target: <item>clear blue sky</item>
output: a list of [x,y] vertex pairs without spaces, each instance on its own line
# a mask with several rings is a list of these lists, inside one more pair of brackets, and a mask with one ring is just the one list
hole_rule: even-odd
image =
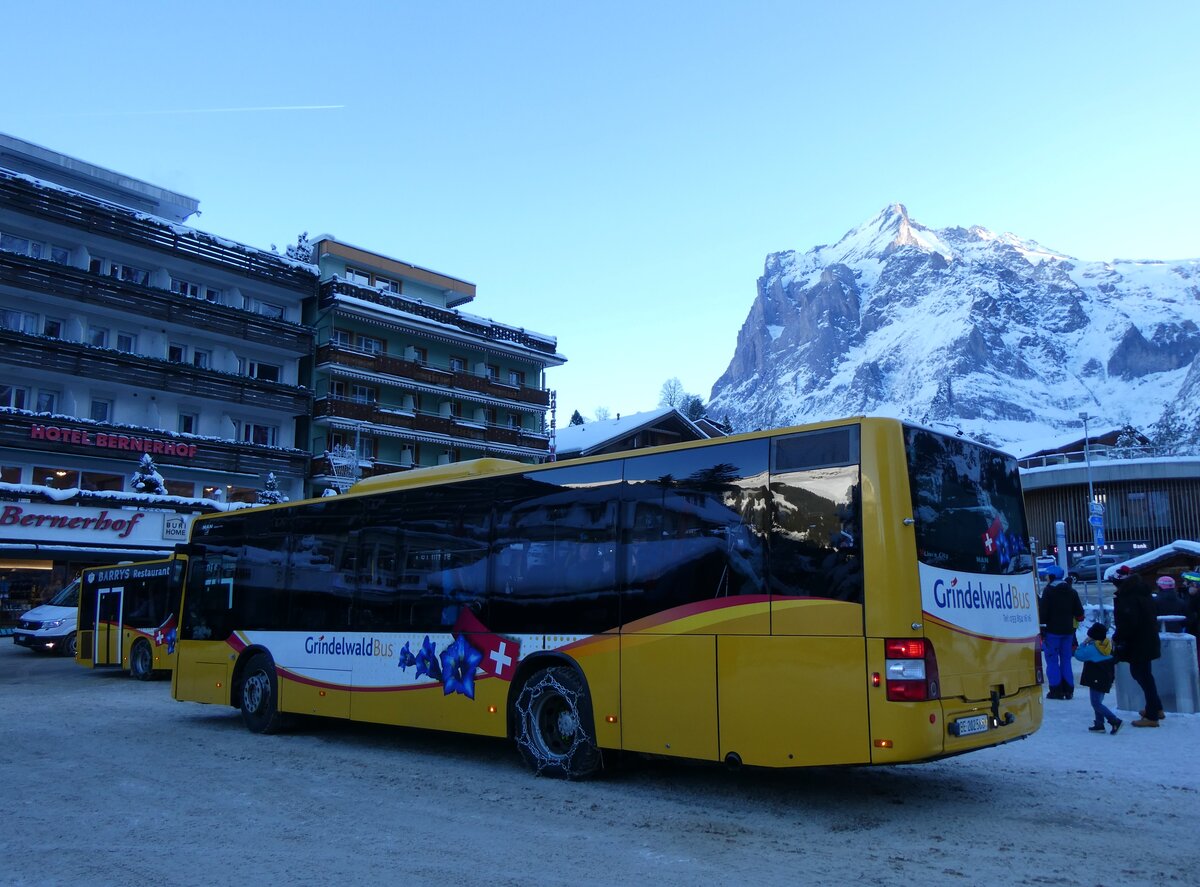
[[[199,198],[198,228],[261,247],[318,232],[475,282],[479,295],[465,310],[557,336],[568,364],[549,373],[564,423],[573,409],[628,413],[656,407],[662,382],[673,376],[704,399],[730,359],[768,252],[832,243],[890,202],[904,202],[915,220],[933,227],[976,224],[1026,237],[1084,259],[1200,257],[1195,218],[1200,204],[1200,65],[1196,65],[1200,3],[892,3],[636,2],[254,3],[66,2],[7,33],[0,130]],[[338,105],[324,110],[215,110]]]

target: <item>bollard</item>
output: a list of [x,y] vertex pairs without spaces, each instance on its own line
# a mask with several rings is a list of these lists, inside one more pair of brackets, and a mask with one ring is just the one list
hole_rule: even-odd
[[[1197,638],[1189,634],[1160,633],[1162,655],[1152,663],[1152,670],[1164,712],[1195,713],[1200,712],[1200,673],[1197,666]],[[1117,708],[1128,711],[1136,711],[1144,707],[1145,701],[1141,689],[1130,675],[1128,663],[1118,663],[1116,671]]]

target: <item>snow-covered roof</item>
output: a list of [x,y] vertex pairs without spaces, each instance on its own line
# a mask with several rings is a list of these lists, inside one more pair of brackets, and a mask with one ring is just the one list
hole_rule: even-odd
[[1177,555],[1187,555],[1193,558],[1196,564],[1200,564],[1200,542],[1185,540],[1176,541],[1129,559],[1120,564],[1112,566],[1105,571],[1104,578],[1109,581],[1119,566],[1128,566],[1132,571],[1137,572],[1142,569],[1151,567],[1160,562]]
[[683,424],[694,432],[697,440],[711,437],[672,406],[654,410],[621,416],[611,419],[593,421],[580,425],[569,425],[557,428],[555,438],[555,447],[557,455],[587,455],[601,449],[622,438],[633,434],[647,427],[657,424],[673,415]]

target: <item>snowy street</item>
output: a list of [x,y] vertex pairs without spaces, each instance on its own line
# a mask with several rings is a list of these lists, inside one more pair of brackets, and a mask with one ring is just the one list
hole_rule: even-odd
[[6,637],[0,641],[0,746],[4,749],[7,807],[0,836],[0,884],[95,884],[390,883],[416,876],[422,884],[481,883],[500,885],[622,884],[979,883],[1122,885],[1192,880],[1200,794],[1196,750],[1200,745],[1200,715],[1169,715],[1159,729],[1135,729],[1127,722],[1117,736],[1088,733],[1092,715],[1084,691],[1069,701],[1047,701],[1045,727],[1027,741],[930,764],[885,768],[729,772],[718,765],[636,761],[584,784],[533,778],[508,742],[311,720],[284,736],[251,735],[232,709],[173,702],[167,681],[143,683],[17,648]]

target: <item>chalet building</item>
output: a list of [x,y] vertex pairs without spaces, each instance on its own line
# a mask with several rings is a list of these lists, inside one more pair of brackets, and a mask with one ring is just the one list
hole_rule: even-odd
[[550,434],[545,422],[552,398],[546,384],[546,369],[564,364],[554,337],[500,323],[460,310],[476,296],[475,284],[323,236],[312,241],[313,259],[320,269],[319,295],[310,303],[304,319],[315,329],[316,350],[307,373],[316,402],[303,438],[314,459],[309,495],[319,495],[328,489],[343,490],[360,477],[485,457],[499,457],[532,463],[546,461],[550,452]]
[[703,426],[686,418],[679,410],[668,406],[659,409],[559,428],[556,438],[556,459],[563,459],[613,453],[622,451],[725,436],[722,426],[709,422]]
[[[313,331],[302,322],[302,304],[315,298],[318,277],[314,267],[188,228],[184,222],[199,209],[196,199],[0,134],[0,626],[47,587],[53,590],[82,567],[162,554],[185,535],[190,515],[234,501],[252,501],[272,472],[284,496],[301,497],[310,465],[307,440],[296,441],[297,418],[309,416],[313,401],[300,367],[314,348]],[[148,498],[131,495],[130,479],[143,453],[151,455],[168,495]]]

